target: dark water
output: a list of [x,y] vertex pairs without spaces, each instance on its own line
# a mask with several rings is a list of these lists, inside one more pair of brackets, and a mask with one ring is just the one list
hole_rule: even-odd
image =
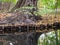
[[1,39],[0,44],[3,45],[10,45],[11,42],[13,45],[37,45],[37,41],[39,36],[40,36],[41,33],[29,32],[30,33],[26,33],[14,34],[8,34],[0,35],[0,41]]

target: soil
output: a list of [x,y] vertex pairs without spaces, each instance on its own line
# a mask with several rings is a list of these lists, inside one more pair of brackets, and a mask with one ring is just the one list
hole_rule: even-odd
[[60,22],[60,15],[55,15],[57,16],[53,15],[49,15],[39,16],[41,17],[37,16],[31,16],[24,14],[20,13],[22,14],[18,13],[0,13],[0,25],[4,25],[7,24],[5,25],[9,24],[12,25],[10,24],[19,25],[24,25],[29,24],[27,25],[32,24],[36,25],[45,24],[43,25],[49,24],[53,24],[55,22]]

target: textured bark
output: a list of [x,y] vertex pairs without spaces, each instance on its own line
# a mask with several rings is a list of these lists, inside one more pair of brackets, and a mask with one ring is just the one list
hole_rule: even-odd
[[[11,11],[15,11],[14,10],[21,7],[25,5],[26,1],[27,0],[18,0],[15,6],[16,7],[13,7]],[[33,1],[33,5],[36,6],[37,2],[36,4],[37,1],[35,0],[31,0],[32,3]]]
[[[24,5],[25,1],[26,0],[18,0],[16,4],[12,9],[11,11],[12,13],[15,9],[19,8]],[[22,5],[22,3],[23,3],[23,4]]]

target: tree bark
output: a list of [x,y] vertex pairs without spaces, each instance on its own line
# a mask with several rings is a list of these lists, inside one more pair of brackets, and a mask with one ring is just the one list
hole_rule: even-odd
[[16,4],[11,10],[12,13],[15,9],[19,8],[24,5],[25,1],[26,0],[18,0]]
[[[26,0],[18,0],[16,4],[12,9],[11,12],[15,11],[14,10],[19,8],[25,5]],[[34,3],[32,4],[36,6],[36,0],[30,0]]]

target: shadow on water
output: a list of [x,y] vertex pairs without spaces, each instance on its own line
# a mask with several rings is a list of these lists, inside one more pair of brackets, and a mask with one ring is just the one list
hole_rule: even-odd
[[14,44],[15,45],[37,45],[37,43],[39,36],[43,33],[40,33],[36,32],[38,33],[33,32],[29,32],[27,35],[27,33],[23,33],[15,35],[16,34],[4,35],[0,35],[0,44],[3,45],[10,45],[10,43]]

